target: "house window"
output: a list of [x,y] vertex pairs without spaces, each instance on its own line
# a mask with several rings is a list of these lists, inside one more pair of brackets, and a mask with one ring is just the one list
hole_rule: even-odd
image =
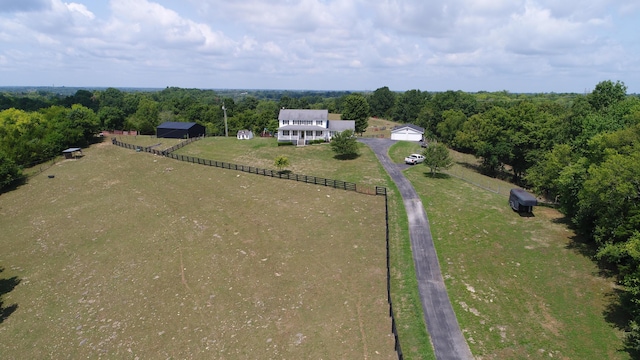
[[282,133],[283,136],[288,136],[290,135],[290,131],[288,130],[283,130]]
[[316,131],[316,136],[322,136],[323,135],[323,131]]
[[309,120],[293,120],[293,125],[313,125],[313,121]]
[[313,131],[306,131],[306,136],[310,137],[313,136]]
[[321,126],[323,126],[323,121],[321,120],[316,120],[316,125]]
[[282,125],[284,126],[285,125],[289,125],[289,120],[282,120]]
[[298,135],[298,131],[294,130],[292,132],[292,136],[297,136]]

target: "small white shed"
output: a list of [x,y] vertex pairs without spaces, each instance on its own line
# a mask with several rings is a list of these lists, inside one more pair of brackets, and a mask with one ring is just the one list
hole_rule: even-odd
[[252,131],[245,129],[241,130],[239,130],[237,134],[237,139],[251,139],[253,138],[253,134]]
[[410,124],[401,125],[394,127],[391,131],[391,139],[396,140],[413,141],[418,142],[423,140],[424,133],[424,129],[416,125]]

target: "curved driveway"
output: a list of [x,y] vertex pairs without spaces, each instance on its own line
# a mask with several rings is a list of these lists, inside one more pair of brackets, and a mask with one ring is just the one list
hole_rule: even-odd
[[411,245],[421,301],[424,313],[424,319],[438,360],[451,359],[474,359],[461,331],[449,299],[441,272],[429,225],[428,218],[420,199],[414,188],[401,172],[408,166],[393,163],[387,154],[389,148],[394,142],[393,140],[373,138],[360,138],[359,141],[369,146],[374,152],[381,163],[397,186],[402,197],[408,217]]

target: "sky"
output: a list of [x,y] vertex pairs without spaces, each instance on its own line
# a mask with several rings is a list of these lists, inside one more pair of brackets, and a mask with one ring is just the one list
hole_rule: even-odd
[[369,91],[385,86],[394,91],[417,89],[424,91],[507,91],[515,93],[586,93],[603,80],[623,81],[630,93],[640,93],[640,1],[634,0],[223,0],[0,0],[0,86],[135,87],[163,88],[169,86],[208,89],[264,89]]

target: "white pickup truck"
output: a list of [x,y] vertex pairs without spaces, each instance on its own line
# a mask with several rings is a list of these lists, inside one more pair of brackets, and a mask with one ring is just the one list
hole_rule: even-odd
[[422,163],[424,160],[424,156],[420,154],[412,154],[408,156],[404,158],[404,160],[406,164],[414,165],[415,164]]

